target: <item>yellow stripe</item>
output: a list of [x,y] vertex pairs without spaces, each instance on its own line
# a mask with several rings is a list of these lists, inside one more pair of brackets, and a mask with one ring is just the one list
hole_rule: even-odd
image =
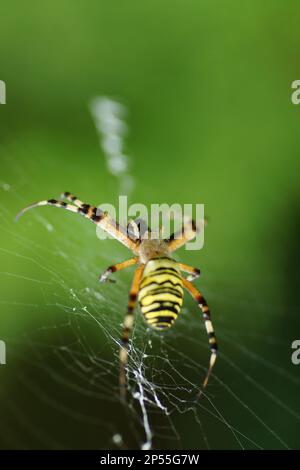
[[176,313],[168,311],[169,310],[161,310],[161,311],[145,313],[145,317],[147,320],[148,322],[148,319],[152,319],[157,318],[161,316],[168,317],[177,318],[178,315]]
[[141,306],[142,313],[146,314],[148,312],[154,309],[155,308],[157,308],[161,305],[158,303],[153,303],[152,305],[148,306]]
[[153,282],[157,282],[159,284],[165,283],[169,282],[171,286],[176,285],[182,286],[182,282],[181,279],[172,274],[156,274],[152,276],[150,276],[144,277],[144,278],[141,283],[140,287],[143,288]]
[[147,321],[146,319],[147,323],[152,324],[157,323],[157,319],[155,318],[151,319],[147,319]]
[[159,271],[155,271],[151,273],[150,273],[146,276],[144,276],[142,282],[147,279],[151,279],[155,281],[155,278],[159,278],[159,282],[163,282],[164,279],[170,279],[175,283],[181,280],[180,276],[175,273],[171,272]]
[[169,287],[179,293],[178,294],[182,296],[183,294],[183,288],[179,285],[174,286],[169,283],[168,284],[158,285],[157,283],[153,283],[151,286],[150,284],[140,288],[139,295],[139,300],[140,300],[147,295],[147,293],[151,291],[151,290],[162,289],[168,289],[168,287]]
[[161,329],[157,326],[164,326],[168,327],[172,326],[172,323],[161,322],[159,323],[155,324],[157,325],[153,325],[153,328],[156,329]]
[[148,311],[153,311],[154,309],[159,308],[167,310],[171,310],[175,308],[178,313],[179,313],[181,309],[181,305],[175,304],[172,302],[165,301],[163,302],[153,302],[152,304],[145,306],[141,305],[141,309],[143,313],[150,312]]
[[177,266],[177,264],[174,260],[170,259],[161,259],[157,258],[157,259],[150,260],[146,265],[143,273],[145,277],[149,275],[152,271],[154,271],[159,268],[171,268],[175,269],[178,273],[178,275],[180,275],[180,271]]
[[180,274],[173,269],[167,268],[160,269],[162,268],[155,270],[148,273],[146,277],[155,275],[160,274],[168,274],[173,275],[178,278],[181,278]]
[[148,306],[141,306],[141,310],[143,314],[147,314],[147,313],[152,311],[157,308],[161,307],[161,308],[165,310],[158,310],[154,313],[158,314],[162,311],[172,311],[167,308],[169,307],[174,308],[177,310],[177,314],[179,314],[181,309],[182,308],[178,305],[175,305],[171,303],[165,302],[163,304],[157,303],[152,304]]
[[[147,323],[154,329],[159,330],[172,325],[180,312],[183,299],[183,284],[180,272],[175,261],[171,259],[155,259],[151,260],[146,264],[140,286],[138,298],[142,312]],[[160,318],[165,321],[159,321]]]
[[174,303],[181,305],[182,305],[182,299],[181,299],[170,293],[164,292],[166,293],[161,293],[157,294],[149,295],[144,296],[141,300],[141,305],[143,306],[147,306],[156,302],[159,301]]

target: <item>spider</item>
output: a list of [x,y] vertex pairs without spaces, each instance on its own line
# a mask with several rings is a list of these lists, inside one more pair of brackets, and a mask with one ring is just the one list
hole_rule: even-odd
[[[134,221],[130,221],[126,230],[115,221],[109,215],[96,207],[83,202],[69,192],[61,194],[61,199],[66,199],[68,203],[61,200],[51,199],[38,202],[24,208],[17,216],[17,220],[28,210],[35,207],[48,205],[64,209],[81,215],[90,220],[107,232],[132,251],[134,256],[127,260],[108,267],[104,273],[98,278],[100,282],[112,281],[111,274],[131,266],[136,265],[128,300],[127,313],[124,320],[119,354],[120,364],[119,381],[121,398],[126,398],[126,367],[128,359],[128,344],[134,321],[134,310],[138,300],[144,318],[150,327],[156,330],[164,330],[172,326],[179,314],[183,303],[183,287],[187,290],[195,300],[201,310],[209,340],[211,354],[208,370],[201,390],[206,387],[217,357],[217,343],[210,315],[210,310],[203,296],[192,283],[200,274],[200,270],[172,259],[171,254],[194,238],[199,229],[193,220],[184,223],[181,229],[166,239],[160,236],[154,239],[150,237],[151,231],[145,224]],[[186,278],[182,276],[181,271],[188,273]]]

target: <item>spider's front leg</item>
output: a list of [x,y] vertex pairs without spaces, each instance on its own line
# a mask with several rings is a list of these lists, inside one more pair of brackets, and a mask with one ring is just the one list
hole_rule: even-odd
[[77,198],[78,197],[74,195],[67,191],[61,194],[61,198],[65,199],[72,203],[77,207],[81,207],[86,205],[84,202]]
[[54,199],[43,200],[32,204],[26,207],[17,214],[16,219],[17,220],[27,211],[40,206],[51,206],[61,208],[71,212],[79,214],[90,220],[105,231],[111,235],[128,248],[135,254],[138,252],[138,243],[130,238],[124,228],[116,221],[109,216],[108,212],[105,212],[93,205],[83,203],[80,199],[68,192],[62,194],[63,198],[71,202],[68,203]]
[[112,265],[107,268],[106,271],[99,276],[99,281],[103,283],[106,282],[115,282],[115,280],[108,277],[111,275],[111,274],[136,264],[138,260],[138,258],[132,258],[130,259],[122,262],[115,265]]
[[207,219],[204,219],[203,223],[197,225],[193,219],[188,220],[190,221],[185,221],[181,229],[174,233],[167,239],[164,241],[167,243],[169,252],[173,252],[177,250],[188,242],[194,239],[199,232],[203,230],[205,225],[207,224]]
[[121,399],[125,400],[126,396],[126,367],[128,359],[128,345],[130,334],[132,330],[134,322],[134,310],[136,303],[141,279],[144,268],[143,264],[136,269],[130,290],[128,302],[127,313],[124,320],[121,341],[119,356],[120,362],[120,368],[119,379],[120,391]]

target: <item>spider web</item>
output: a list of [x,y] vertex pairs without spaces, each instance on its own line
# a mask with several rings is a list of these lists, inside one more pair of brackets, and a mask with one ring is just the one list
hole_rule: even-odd
[[[293,405],[280,398],[275,389],[267,388],[259,378],[262,370],[286,382],[287,386],[299,388],[299,378],[264,357],[260,357],[250,345],[263,339],[263,335],[238,337],[225,320],[218,322],[218,339],[227,352],[220,355],[217,367],[204,397],[198,401],[194,401],[207,368],[208,350],[206,335],[197,312],[191,314],[192,304],[185,307],[176,325],[166,335],[158,334],[147,329],[138,314],[130,346],[128,405],[123,406],[119,400],[117,382],[119,365],[118,356],[120,330],[129,282],[129,275],[118,276],[118,284],[94,288],[96,274],[91,255],[76,254],[76,239],[84,229],[81,225],[71,242],[62,236],[58,226],[52,227],[43,213],[35,213],[18,232],[12,231],[6,208],[2,205],[2,230],[9,233],[19,248],[13,252],[4,247],[0,249],[7,257],[20,257],[34,267],[35,276],[7,271],[0,274],[16,278],[39,289],[44,302],[30,305],[21,302],[21,306],[39,311],[51,310],[50,320],[39,319],[38,324],[20,340],[15,337],[5,339],[17,356],[9,361],[19,364],[16,382],[27,398],[25,408],[10,393],[11,384],[9,380],[2,385],[2,401],[11,413],[11,424],[1,432],[4,445],[11,446],[18,436],[21,447],[28,446],[27,433],[35,446],[56,447],[72,447],[72,441],[44,426],[36,416],[36,407],[47,415],[51,409],[57,417],[59,426],[64,426],[64,420],[79,428],[85,434],[92,435],[91,446],[119,448],[135,447],[144,449],[188,447],[187,429],[190,425],[198,435],[191,440],[201,448],[211,448],[219,445],[214,441],[214,433],[221,433],[226,448],[264,448],[267,439],[271,448],[289,448],[293,445],[280,430],[278,416],[287,417],[295,428],[299,422],[299,414]],[[53,246],[47,248],[26,237],[26,224],[42,222],[47,230],[53,230]],[[63,276],[49,260],[51,249],[56,250],[56,256],[62,258],[67,268]],[[270,348],[282,346],[280,339],[271,336],[267,340]],[[1,306],[21,307],[2,295]],[[244,356],[249,364],[249,372],[238,365],[240,356]],[[266,414],[257,403],[264,400],[268,402],[269,409]],[[232,419],[230,410],[239,408],[240,419]],[[239,392],[246,385],[249,391],[249,396]],[[217,294],[207,289],[206,296],[213,297]],[[275,410],[277,419],[271,418],[270,409]],[[90,447],[84,438],[81,445]],[[112,261],[107,253],[107,265]],[[91,239],[91,230],[86,236]]]
[[[208,341],[200,313],[192,300],[186,299],[182,313],[176,323],[167,333],[161,334],[147,328],[138,310],[131,340],[128,368],[128,399],[126,405],[120,402],[118,386],[120,334],[132,272],[122,272],[116,276],[117,284],[98,285],[97,279],[107,266],[128,256],[124,249],[112,240],[99,241],[90,223],[60,211],[34,210],[16,227],[7,201],[13,201],[21,208],[29,202],[22,194],[22,188],[30,183],[24,167],[10,161],[8,165],[20,185],[10,186],[10,181],[1,181],[1,232],[5,240],[0,250],[3,262],[0,275],[16,289],[23,285],[23,295],[15,297],[9,290],[1,295],[1,310],[10,311],[20,323],[17,330],[3,338],[9,351],[7,365],[1,367],[1,387],[2,423],[0,435],[2,448],[76,448],[207,449],[216,448],[255,449],[272,448],[287,449],[297,447],[300,416],[298,402],[300,380],[295,368],[290,368],[289,343],[281,332],[269,334],[269,325],[281,318],[281,305],[263,305],[249,288],[246,298],[235,298],[236,279],[225,282],[207,274],[203,290],[212,307],[213,318],[221,352],[208,387],[200,401],[196,397],[207,370],[209,355]],[[240,324],[247,323],[249,305],[266,318],[265,323],[257,328],[241,329]],[[28,237],[28,228],[40,226],[46,241],[40,244],[41,238]],[[240,318],[217,314],[223,310],[229,312],[234,309],[243,313]],[[9,264],[19,262],[20,270],[11,269]],[[94,255],[100,244],[106,245],[99,255]],[[30,313],[30,321],[26,321],[26,312]],[[285,387],[290,393],[286,399]]]

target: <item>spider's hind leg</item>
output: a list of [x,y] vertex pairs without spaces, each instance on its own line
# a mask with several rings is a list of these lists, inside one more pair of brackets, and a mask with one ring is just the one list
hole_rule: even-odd
[[198,398],[202,395],[202,391],[207,385],[215,363],[216,362],[217,354],[218,349],[217,342],[214,330],[210,315],[210,311],[208,306],[204,298],[201,293],[197,290],[193,284],[186,279],[182,278],[184,286],[187,290],[190,293],[197,303],[202,312],[209,341],[211,353],[210,359],[209,366],[202,388],[198,394]]
[[132,283],[129,295],[127,311],[124,321],[119,355],[120,363],[119,382],[121,399],[122,397],[123,401],[126,397],[126,367],[128,359],[128,349],[129,337],[133,327],[134,321],[134,310],[136,303],[141,279],[144,267],[143,264],[136,269]]

